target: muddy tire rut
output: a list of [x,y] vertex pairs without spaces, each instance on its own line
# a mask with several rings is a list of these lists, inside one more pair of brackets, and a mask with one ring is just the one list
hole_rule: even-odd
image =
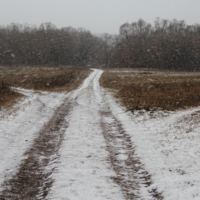
[[109,159],[114,171],[117,175],[111,179],[119,185],[126,200],[134,200],[138,199],[141,200],[141,187],[146,189],[148,196],[148,200],[162,200],[163,198],[162,194],[158,192],[156,188],[148,189],[153,184],[151,179],[151,175],[145,170],[138,156],[136,155],[135,150],[130,137],[124,130],[122,125],[107,107],[106,112],[105,110],[101,112],[102,119],[101,121],[101,125],[103,132],[104,137],[106,141],[107,147],[109,154]]
[[58,151],[64,136],[64,132],[68,126],[68,122],[65,120],[70,111],[72,104],[70,100],[66,99],[65,103],[60,106],[56,111],[54,115],[51,119],[43,128],[39,133],[37,138],[34,140],[33,144],[29,150],[25,154],[26,159],[22,161],[18,171],[12,178],[5,181],[1,187],[3,188],[0,194],[0,200],[36,200],[45,199],[46,196],[53,182],[51,175],[54,170],[52,163],[56,162],[58,155]]

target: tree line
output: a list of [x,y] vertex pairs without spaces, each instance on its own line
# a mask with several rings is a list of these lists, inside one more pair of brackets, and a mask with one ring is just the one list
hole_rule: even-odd
[[42,24],[38,27],[27,25],[14,24],[4,27],[0,27],[0,65],[52,65],[95,66],[121,67],[171,69],[178,70],[200,70],[200,24],[188,25],[183,21],[161,19],[157,18],[153,25],[148,23],[141,19],[136,22],[123,24],[119,30],[119,34],[115,36],[107,34],[103,34],[101,38],[93,35],[88,31],[80,28],[76,29],[69,27],[58,29],[52,23],[46,23]]
[[81,28],[76,29],[69,27],[58,29],[51,23],[46,23],[42,24],[38,27],[35,26],[15,24],[14,23],[10,25],[5,27],[0,27],[0,64],[3,65],[63,65],[84,66],[95,63],[97,63],[97,55],[101,48],[102,42],[100,38],[94,36],[88,31]]
[[152,68],[164,69],[183,70],[200,70],[200,25],[197,24],[189,26],[183,21],[178,21],[175,19],[171,21],[157,18],[154,22],[154,26],[148,23],[141,19],[131,24],[127,23],[123,24],[120,28],[120,32],[118,36],[114,47],[110,52],[110,62],[113,66],[120,67]]

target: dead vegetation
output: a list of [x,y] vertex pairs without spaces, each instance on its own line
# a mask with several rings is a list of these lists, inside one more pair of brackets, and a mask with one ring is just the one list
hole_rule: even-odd
[[86,68],[76,67],[0,67],[0,106],[5,106],[13,102],[21,96],[17,93],[12,91],[9,87],[20,87],[30,89],[50,91],[70,91],[74,89],[79,86],[89,73],[90,69]]
[[21,94],[15,92],[10,89],[9,84],[5,82],[0,80],[0,110],[2,106],[9,106],[13,104],[17,98],[21,97],[23,95],[19,95]]
[[131,111],[143,109],[148,110],[175,110],[182,109],[188,107],[192,107],[200,105],[200,72],[179,72],[151,70],[121,69],[107,69],[103,74],[100,80],[102,86],[113,90],[116,97],[120,99],[125,106]]

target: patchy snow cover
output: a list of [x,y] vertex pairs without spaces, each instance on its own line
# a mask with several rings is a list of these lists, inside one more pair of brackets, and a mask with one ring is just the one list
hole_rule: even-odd
[[65,200],[69,199],[78,200],[82,199],[93,200],[104,200],[108,199],[119,200],[123,200],[124,198],[118,185],[114,183],[111,179],[115,174],[108,161],[108,154],[100,125],[100,121],[99,106],[93,91],[93,83],[94,79],[97,81],[103,71],[98,70],[94,70],[94,72],[87,78],[82,86],[71,95],[72,99],[77,101],[69,118],[65,119],[69,121],[69,127],[66,131],[64,140],[59,151],[60,157],[59,163],[57,164],[55,172],[52,177],[55,181],[47,198],[48,200],[53,199],[59,200],[61,199]]
[[[176,112],[159,112],[152,115],[151,113],[138,111],[133,114],[126,112],[124,108],[120,106],[108,91],[100,88],[98,80],[102,72],[101,70],[94,70],[81,87],[68,95],[63,93],[50,93],[46,92],[36,93],[30,90],[17,89],[26,96],[17,106],[14,113],[10,114],[6,114],[0,110],[0,185],[6,179],[15,174],[25,151],[29,148],[41,129],[49,120],[57,108],[68,98],[75,102],[71,112],[66,118],[68,122],[68,127],[65,131],[65,137],[60,149],[58,158],[52,158],[52,163],[44,169],[56,168],[52,176],[55,181],[46,199],[66,200],[71,199],[76,200],[85,199],[89,200],[124,199],[121,189],[111,178],[116,176],[110,164],[106,147],[105,140],[102,134],[101,119],[100,111],[107,108],[112,114],[122,125],[127,134],[131,136],[132,143],[135,148],[135,156],[139,157],[144,166],[143,168],[149,172],[154,183],[147,188],[141,186],[139,193],[142,199],[152,199],[147,195],[155,190],[161,192],[165,200],[177,200],[200,199],[200,134],[200,107]],[[119,149],[118,160],[122,162],[127,159],[127,154],[123,149]],[[108,124],[113,122],[113,118],[105,118]]]
[[58,106],[62,103],[67,96],[67,94],[63,93],[51,93],[45,92],[35,93],[31,90],[17,89],[17,91],[25,95],[24,99],[16,105],[13,109],[15,112],[11,114],[6,114],[4,109],[0,111],[0,184],[4,183],[4,180],[10,177],[16,173],[18,165],[19,165],[21,160],[24,159],[23,155],[28,148],[29,148],[39,132],[46,122],[48,122]]
[[144,168],[151,174],[154,185],[147,189],[151,190],[155,188],[163,194],[165,200],[186,200],[191,199],[200,200],[200,126],[199,128],[200,121],[199,117],[200,113],[200,107],[194,108],[183,111],[164,113],[166,112],[158,112],[157,116],[151,117],[150,113],[136,111],[134,114],[125,112],[125,109],[118,104],[111,94],[110,95],[107,91],[106,100],[111,103],[109,105],[112,111],[117,118],[122,123],[125,130],[132,138],[133,145],[136,147],[136,152],[141,161],[144,165]]

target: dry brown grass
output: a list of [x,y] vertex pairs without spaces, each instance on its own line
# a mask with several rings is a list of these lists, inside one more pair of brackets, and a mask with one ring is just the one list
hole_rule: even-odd
[[102,87],[113,89],[115,96],[120,99],[127,108],[129,110],[143,109],[148,110],[173,110],[182,109],[188,107],[192,107],[200,105],[200,72],[176,72],[164,71],[133,69],[109,69],[105,71],[100,80]]
[[88,75],[90,73],[90,69],[86,68],[76,67],[0,67],[0,106],[4,106],[15,100],[21,96],[13,91],[8,86],[17,87],[21,87],[29,89],[41,90],[50,91],[70,91],[74,89],[79,86],[82,82]]
[[0,110],[2,106],[10,106],[14,103],[16,99],[22,96],[21,94],[20,96],[20,94],[13,91],[9,88],[8,84],[2,81],[0,81]]

